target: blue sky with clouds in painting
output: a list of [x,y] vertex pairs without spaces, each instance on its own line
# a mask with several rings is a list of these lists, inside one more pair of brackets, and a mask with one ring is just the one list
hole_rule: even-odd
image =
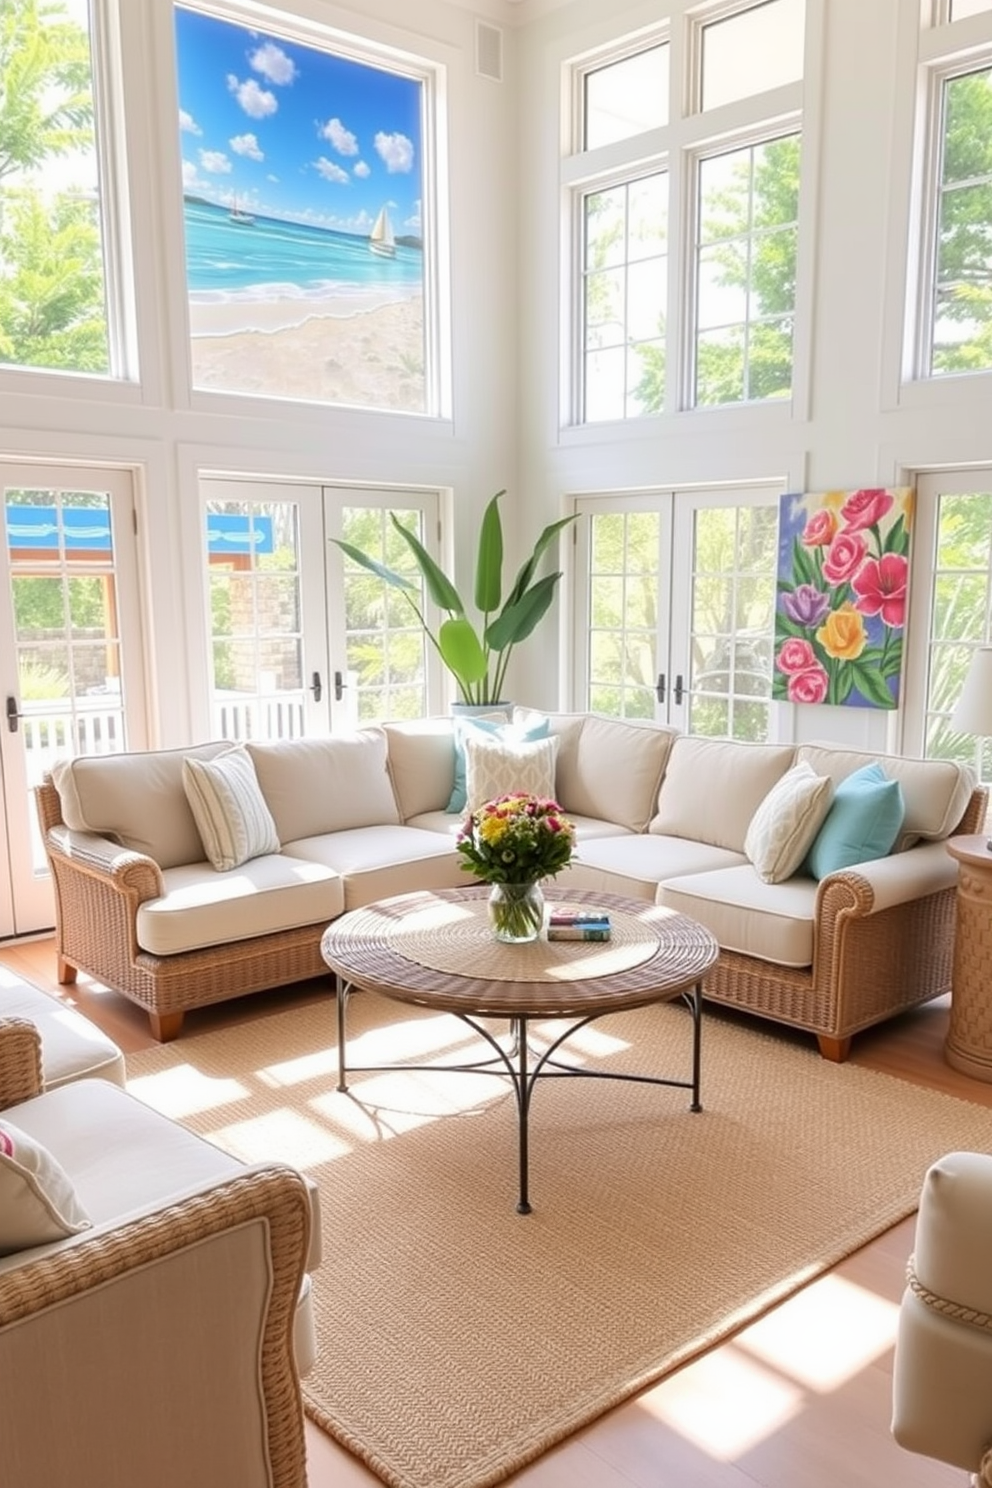
[[176,21],[183,192],[264,216],[273,216],[366,236],[382,205],[388,205],[396,234],[421,235],[421,82],[331,54],[307,45],[177,6]]

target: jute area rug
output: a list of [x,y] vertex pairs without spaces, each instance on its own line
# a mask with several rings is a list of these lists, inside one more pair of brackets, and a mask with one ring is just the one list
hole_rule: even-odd
[[[314,1276],[320,1359],[304,1385],[307,1414],[394,1488],[478,1488],[497,1483],[575,1430],[722,1338],[913,1211],[927,1165],[950,1149],[992,1150],[992,1110],[853,1066],[828,1064],[810,1047],[711,1014],[703,1023],[703,1112],[689,1113],[687,1091],[599,1080],[546,1080],[536,1090],[531,1109],[530,1216],[516,1214],[516,1106],[502,1079],[476,1074],[394,1072],[353,1076],[349,1093],[337,1094],[334,999],[318,994],[312,1001],[127,1057],[133,1091],[246,1160],[286,1160],[315,1175],[321,1190],[325,1260]],[[349,1002],[349,1060],[356,1064],[463,1059],[477,1051],[471,1034],[452,1016],[426,1014],[362,992]],[[604,1068],[686,1077],[689,1067],[690,1016],[681,1005],[665,1005],[606,1018],[575,1037],[575,1059]]]

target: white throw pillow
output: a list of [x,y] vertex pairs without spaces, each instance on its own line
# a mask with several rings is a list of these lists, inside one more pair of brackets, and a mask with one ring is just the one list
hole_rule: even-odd
[[747,831],[744,849],[760,878],[767,883],[778,883],[790,878],[803,861],[825,818],[831,804],[833,785],[830,777],[819,777],[808,763],[802,762],[791,768],[770,790],[756,809]]
[[226,872],[255,857],[281,850],[275,824],[259,785],[253,762],[243,746],[235,746],[212,760],[185,759],[183,766],[183,786],[199,831],[205,853],[215,869]]
[[466,811],[471,813],[489,801],[508,793],[527,793],[543,798],[553,798],[555,791],[555,763],[559,741],[556,736],[530,741],[506,740],[481,734],[466,733],[463,741],[466,755]]
[[69,1176],[49,1151],[17,1126],[4,1118],[0,1123],[0,1256],[62,1239],[89,1227],[91,1222],[76,1196]]

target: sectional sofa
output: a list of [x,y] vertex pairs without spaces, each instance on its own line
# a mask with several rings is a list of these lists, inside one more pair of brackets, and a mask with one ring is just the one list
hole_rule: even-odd
[[[825,1058],[844,1060],[856,1032],[950,989],[956,868],[943,843],[949,835],[980,830],[988,800],[967,769],[950,762],[867,755],[828,745],[756,745],[686,736],[659,726],[583,714],[536,715],[517,709],[517,739],[494,738],[489,782],[512,787],[528,751],[552,761],[554,794],[578,828],[578,855],[556,884],[655,900],[697,918],[718,936],[722,956],[705,983],[705,997],[813,1033]],[[217,742],[179,750],[80,758],[60,764],[37,790],[39,816],[55,886],[60,980],[69,982],[81,969],[143,1006],[159,1039],[175,1038],[189,1009],[327,973],[318,948],[326,923],[348,909],[406,890],[465,886],[454,840],[463,817],[447,809],[455,787],[456,753],[453,721],[435,718],[360,729],[352,734],[237,746]],[[776,797],[802,776],[816,778],[818,824],[839,786],[869,763],[897,785],[905,809],[896,841],[885,855],[814,879],[801,861],[783,877],[755,864],[755,829]],[[248,802],[234,837],[208,777],[235,766],[244,773]]]

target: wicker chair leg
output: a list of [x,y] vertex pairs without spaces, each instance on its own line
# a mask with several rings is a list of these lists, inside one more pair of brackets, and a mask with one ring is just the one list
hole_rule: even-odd
[[60,954],[57,959],[57,978],[60,984],[65,985],[70,985],[75,983],[77,979],[77,968],[64,959]]
[[822,1057],[832,1062],[841,1063],[846,1061],[850,1054],[852,1043],[852,1037],[836,1038],[823,1035],[817,1035],[818,1046]]
[[149,1019],[153,1036],[157,1041],[163,1043],[171,1041],[178,1037],[181,1031],[184,1019],[184,1013],[178,1012],[162,1015],[149,1012]]

